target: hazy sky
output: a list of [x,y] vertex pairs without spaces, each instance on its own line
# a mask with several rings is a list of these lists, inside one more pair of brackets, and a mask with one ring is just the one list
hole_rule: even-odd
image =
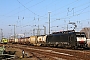
[[[48,35],[49,26],[48,28],[49,16],[49,12],[51,12],[50,15],[50,28],[51,32],[56,31],[58,31],[67,30],[67,26],[68,24],[68,29],[73,29],[74,25],[70,24],[67,23],[72,22],[76,23],[77,26],[76,31],[80,31],[83,27],[90,27],[90,0],[0,0],[0,29],[1,29],[2,29],[3,35],[6,37],[8,37],[14,34],[14,26],[12,25],[15,25],[15,33],[17,34],[21,34],[26,33],[24,34],[28,36],[33,34],[33,29],[37,29],[39,24],[39,29],[44,29],[43,25],[44,26],[46,26],[46,32]],[[41,30],[40,34],[44,34],[44,32],[45,31]],[[1,30],[0,30],[0,37],[1,35]],[[37,30],[35,30],[35,33],[37,33]],[[10,25],[12,26],[9,26]]]

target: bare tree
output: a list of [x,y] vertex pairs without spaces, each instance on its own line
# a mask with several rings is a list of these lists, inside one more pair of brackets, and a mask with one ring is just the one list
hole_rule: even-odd
[[85,32],[87,38],[90,39],[90,27],[86,27],[84,28],[79,32]]

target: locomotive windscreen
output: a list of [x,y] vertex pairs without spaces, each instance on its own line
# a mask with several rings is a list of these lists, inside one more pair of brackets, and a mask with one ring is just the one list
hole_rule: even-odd
[[82,33],[78,34],[80,33],[76,34],[76,37],[85,37],[86,35]]

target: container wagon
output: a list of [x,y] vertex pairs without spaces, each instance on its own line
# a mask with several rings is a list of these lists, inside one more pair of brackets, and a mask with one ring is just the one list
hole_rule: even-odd
[[37,37],[39,36],[30,36],[30,45],[37,45]]
[[17,44],[18,42],[18,38],[15,38],[15,39],[14,43]]
[[20,44],[25,44],[25,38],[23,37],[24,38],[20,38],[19,41]]
[[46,39],[47,35],[40,35],[39,37],[38,35],[37,42],[38,46],[44,46],[45,42],[46,44]]
[[25,37],[25,43],[26,45],[30,45],[30,37]]
[[30,43],[31,45],[35,45],[40,46],[45,44],[46,42],[46,35],[39,35],[37,36],[30,36]]

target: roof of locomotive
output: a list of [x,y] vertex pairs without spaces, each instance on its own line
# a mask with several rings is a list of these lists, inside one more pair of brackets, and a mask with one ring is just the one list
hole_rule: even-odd
[[59,35],[70,34],[86,34],[84,32],[80,32],[70,31],[64,31],[60,32],[56,32],[49,35]]

